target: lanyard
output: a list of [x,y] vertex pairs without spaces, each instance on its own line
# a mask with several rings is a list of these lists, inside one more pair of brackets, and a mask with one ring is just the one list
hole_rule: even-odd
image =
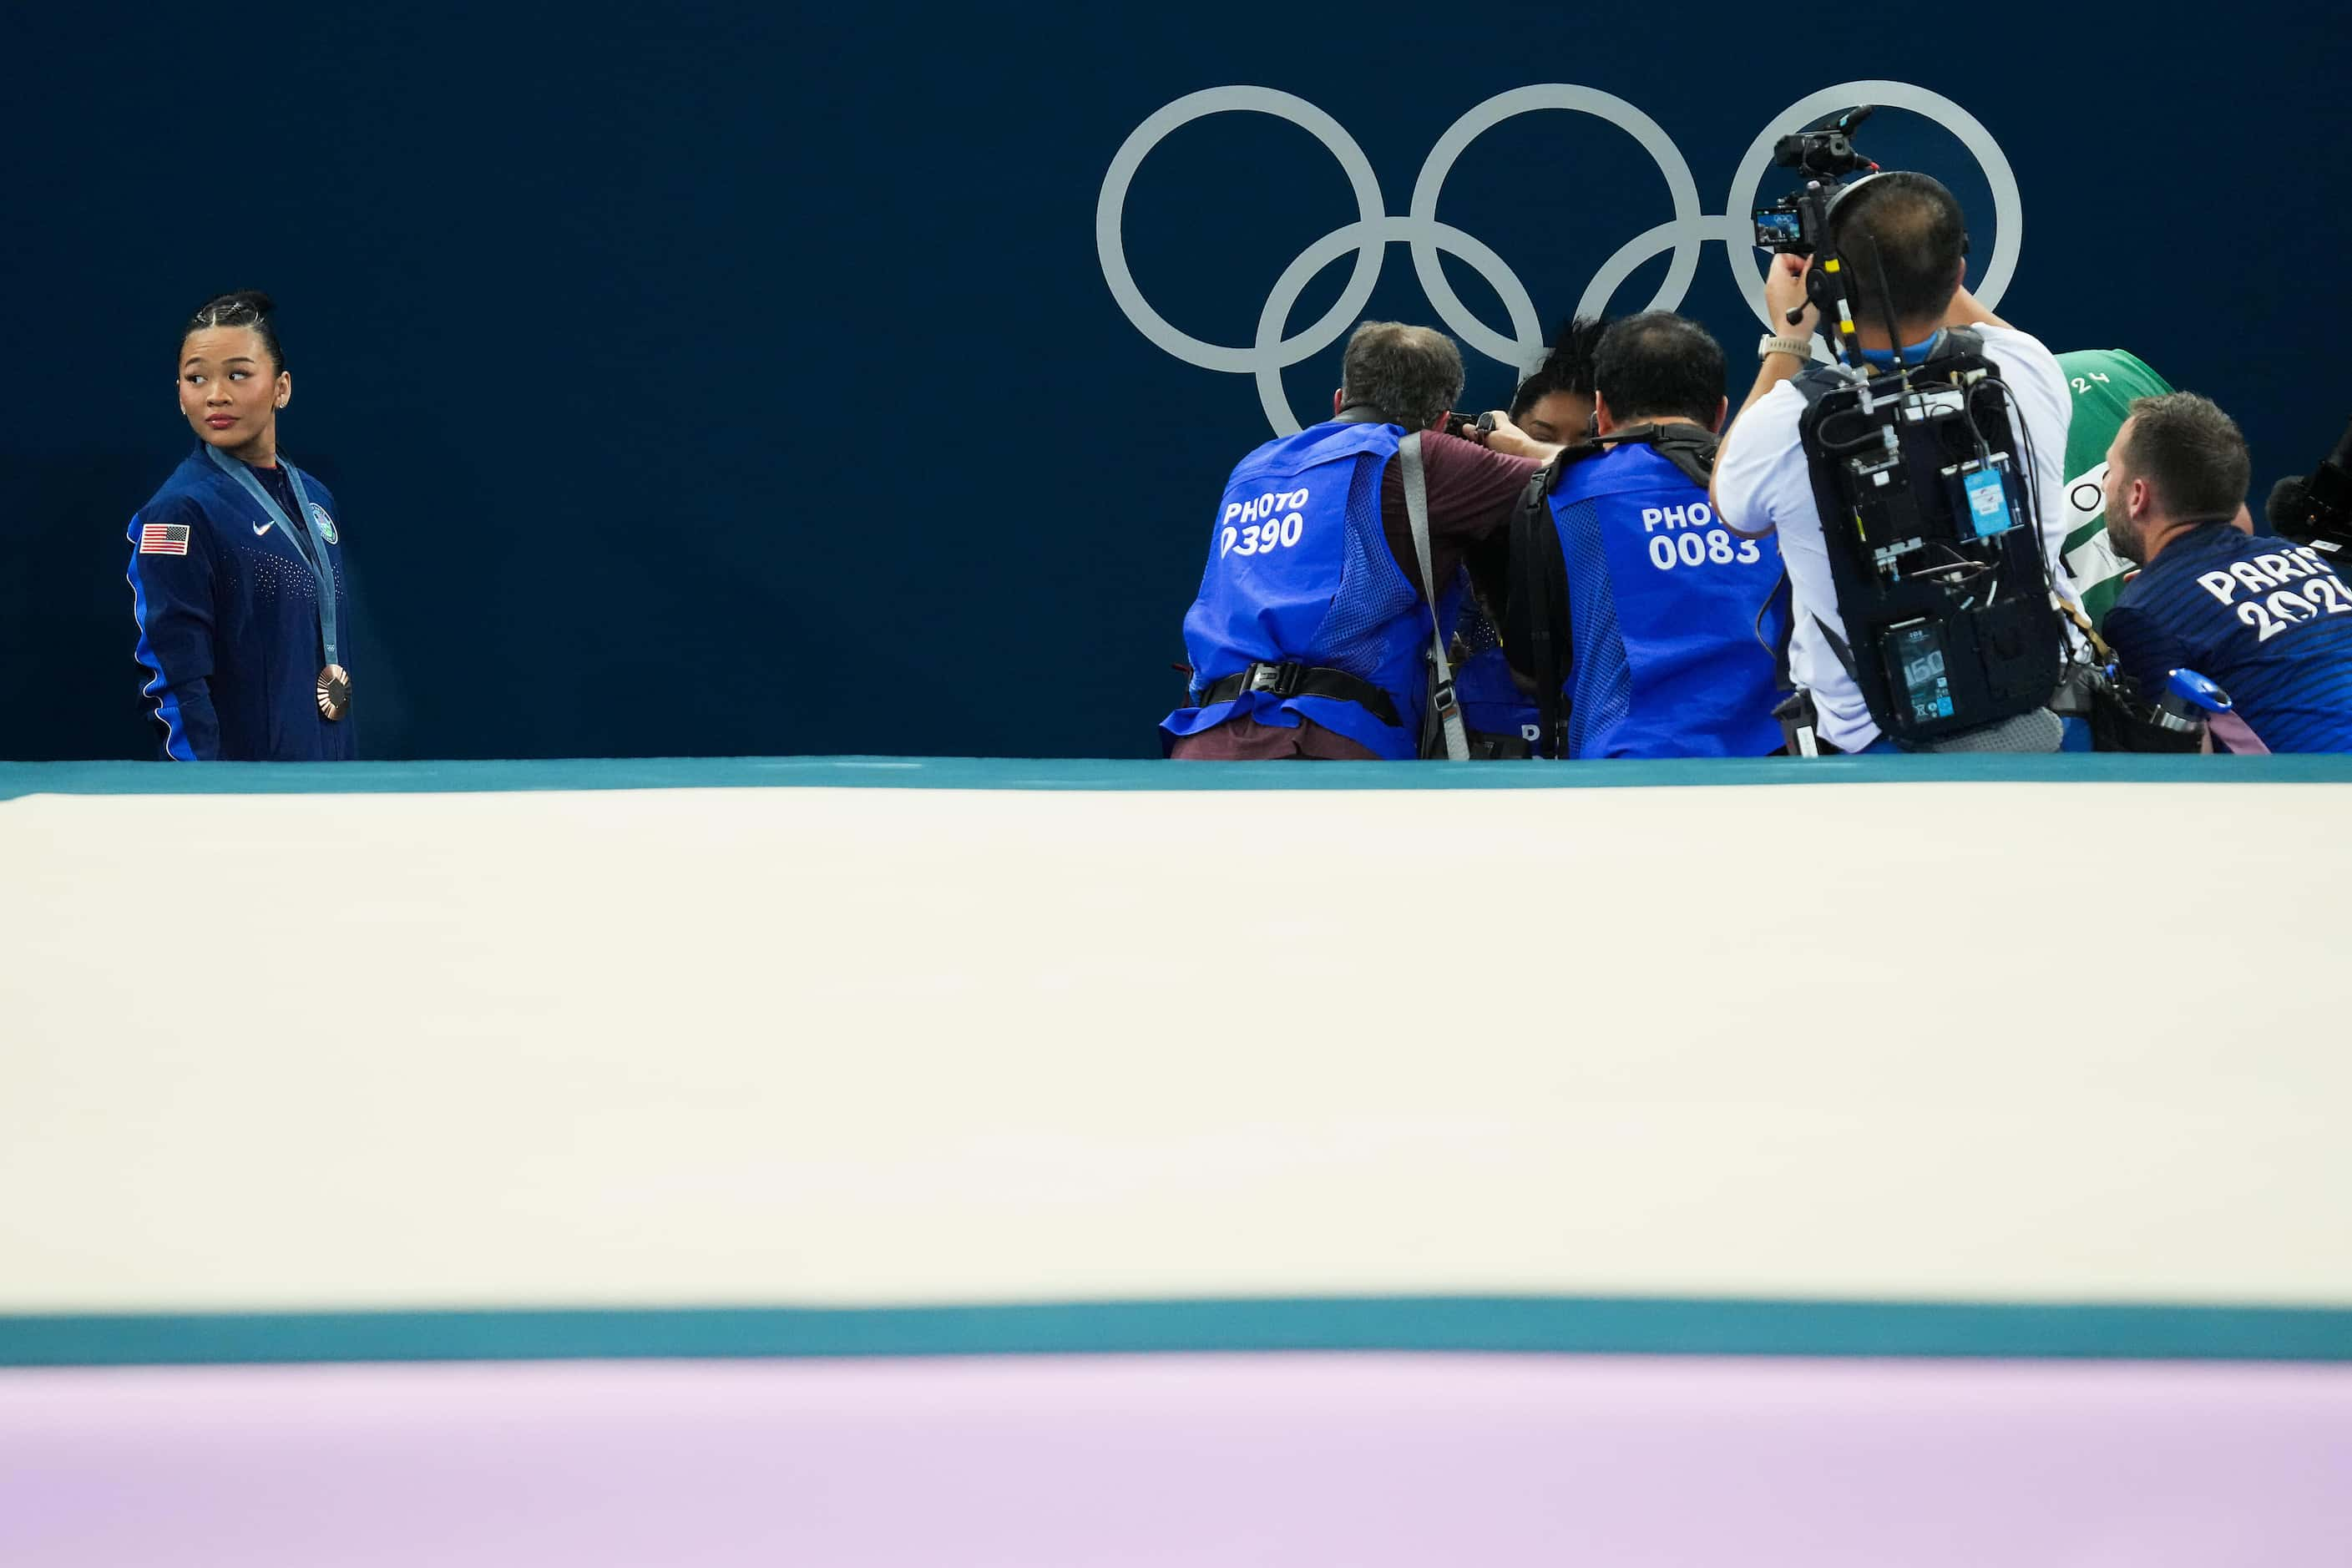
[[321,638],[327,665],[339,664],[334,574],[326,541],[317,526],[299,470],[280,458],[297,501],[299,520],[291,520],[246,465],[207,444],[205,448],[215,465],[237,481],[278,525],[287,530],[289,539],[307,538],[312,544],[308,563],[318,584]]

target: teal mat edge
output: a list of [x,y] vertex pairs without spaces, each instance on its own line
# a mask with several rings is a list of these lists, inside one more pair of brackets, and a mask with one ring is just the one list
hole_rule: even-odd
[[378,794],[775,787],[883,788],[1097,792],[1289,789],[1594,788],[1948,782],[2290,784],[2352,783],[2352,756],[2191,756],[2064,754],[2051,756],[1875,756],[1816,759],[1699,759],[1561,765],[1526,763],[1455,765],[1372,763],[1178,764],[1150,760],[876,757],[682,758],[197,765],[130,762],[0,763],[0,800],[43,795]]
[[1143,1301],[853,1309],[710,1308],[0,1316],[0,1367],[506,1360],[931,1356],[1349,1351],[1750,1356],[2352,1362],[2352,1309],[2087,1304],[1996,1304],[1530,1297],[1421,1297]]

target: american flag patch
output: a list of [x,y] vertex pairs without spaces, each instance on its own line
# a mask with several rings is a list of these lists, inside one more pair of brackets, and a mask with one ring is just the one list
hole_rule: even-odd
[[184,555],[188,552],[190,525],[148,523],[143,526],[138,552]]

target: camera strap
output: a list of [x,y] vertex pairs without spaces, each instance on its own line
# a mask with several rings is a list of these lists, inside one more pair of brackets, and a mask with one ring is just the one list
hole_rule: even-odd
[[1459,706],[1438,608],[1438,598],[1434,584],[1421,432],[1409,433],[1400,444],[1398,455],[1409,522],[1432,626],[1431,659],[1436,675],[1431,708],[1442,730],[1447,761],[1466,762],[1470,756],[1465,721]]
[[2104,666],[2113,658],[2112,650],[2084,612],[2062,595],[2053,592],[2053,601],[2059,613],[2074,625],[2083,635],[2091,648],[2095,663]]
[[1521,636],[1534,683],[1539,735],[1530,751],[1538,757],[1557,758],[1565,754],[1564,710],[1559,652],[1570,639],[1564,563],[1549,504],[1549,491],[1563,468],[1566,451],[1530,479],[1512,515],[1510,548],[1511,595],[1506,610],[1507,636]]

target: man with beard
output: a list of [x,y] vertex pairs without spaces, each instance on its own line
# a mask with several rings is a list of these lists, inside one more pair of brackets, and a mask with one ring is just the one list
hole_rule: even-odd
[[2233,700],[2235,721],[2216,720],[2213,738],[2235,751],[2352,752],[2352,592],[2321,552],[2252,536],[2237,526],[2250,474],[2248,451],[2236,424],[2212,402],[2189,393],[2138,399],[2108,450],[2105,492],[2106,532],[2119,555],[2140,565],[2109,611],[2104,632],[2126,674],[2145,690],[2158,691],[2172,670],[2189,668],[2219,683]]

